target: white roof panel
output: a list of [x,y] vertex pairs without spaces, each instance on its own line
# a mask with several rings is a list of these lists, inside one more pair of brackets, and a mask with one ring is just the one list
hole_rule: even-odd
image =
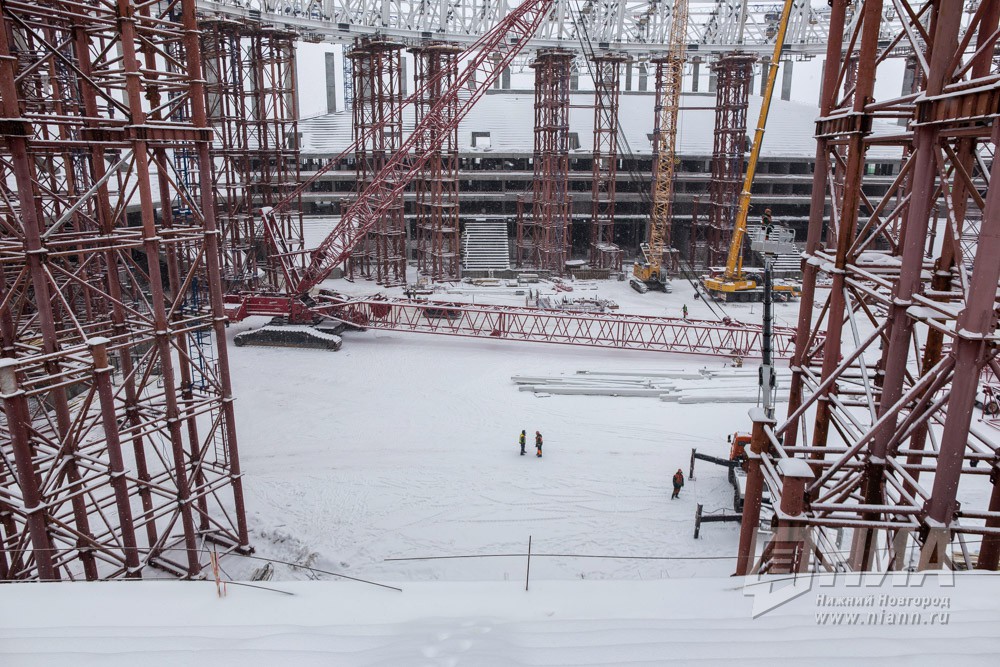
[[[472,109],[459,127],[460,152],[507,153],[531,153],[533,149],[534,96],[531,91],[490,91]],[[770,107],[769,128],[762,149],[762,157],[811,158],[815,156],[815,122],[818,112],[815,106],[775,99]],[[335,113],[301,120],[299,126],[303,136],[302,153],[337,154],[351,143],[351,114]],[[650,93],[623,93],[620,98],[620,123],[632,152],[637,155],[650,155],[652,151],[649,135],[653,132],[654,95]],[[679,122],[679,151],[680,155],[707,156],[712,154],[715,113],[713,109],[682,109]],[[593,92],[571,94],[570,131],[577,134],[580,147],[572,152],[584,154],[591,152],[593,143]],[[714,94],[684,94],[682,104],[687,107],[713,107]],[[762,98],[751,95],[748,113],[748,135],[753,134]],[[472,132],[490,132],[489,149],[472,147]],[[894,148],[872,147],[870,157],[899,158],[899,151]],[[874,133],[880,135],[898,132],[901,127],[880,121],[875,123]],[[411,131],[414,123],[412,107],[404,111],[404,131]]]

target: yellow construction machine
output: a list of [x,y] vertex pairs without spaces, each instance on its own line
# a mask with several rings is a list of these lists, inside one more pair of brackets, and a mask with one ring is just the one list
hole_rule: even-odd
[[[752,187],[760,153],[772,95],[775,85],[790,14],[794,0],[785,0],[772,57],[769,64],[766,86],[742,189],[738,201],[738,209],[724,272],[720,275],[705,276],[701,283],[709,295],[718,300],[727,301],[762,301],[763,289],[759,287],[756,279],[744,271],[742,253],[746,234]],[[799,296],[801,290],[797,284],[775,284],[773,290],[779,298],[787,299]],[[774,232],[770,223],[770,216],[765,214],[761,233],[765,238]],[[779,230],[786,241],[790,230]]]
[[687,40],[688,0],[678,0],[674,4],[674,12],[668,44],[669,52],[664,58],[655,61],[658,67],[664,67],[663,86],[659,119],[659,142],[653,187],[652,206],[649,231],[649,243],[641,244],[643,258],[633,264],[633,276],[629,283],[638,291],[644,292],[650,289],[669,292],[662,265],[664,253],[670,248],[670,226],[672,211],[678,118]]

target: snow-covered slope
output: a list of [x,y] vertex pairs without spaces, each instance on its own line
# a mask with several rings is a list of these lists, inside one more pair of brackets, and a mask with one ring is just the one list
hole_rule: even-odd
[[[268,590],[229,586],[227,598],[217,598],[213,582],[127,582],[84,584],[21,584],[0,587],[0,664],[7,666],[133,666],[378,665],[390,667],[428,666],[591,665],[772,665],[781,660],[798,665],[995,665],[1000,646],[999,576],[972,574],[958,577],[956,587],[893,588],[890,582],[875,588],[815,585],[807,594],[754,619],[752,599],[744,594],[741,580],[728,578],[673,580],[649,582],[534,581],[525,593],[522,567],[519,581],[492,583],[404,583],[400,592],[348,583],[314,582],[271,582]],[[825,600],[854,598],[873,595],[874,606],[844,609],[825,604]],[[903,614],[918,625],[887,623],[885,613]],[[895,603],[905,596],[919,598],[903,607]],[[923,607],[922,596],[941,600]]]

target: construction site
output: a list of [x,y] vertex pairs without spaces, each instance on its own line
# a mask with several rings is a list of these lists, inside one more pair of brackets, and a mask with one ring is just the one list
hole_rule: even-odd
[[337,0],[0,0],[0,584],[0,664],[390,664],[394,665],[764,663],[787,657],[818,664],[886,658],[895,664],[994,663],[1000,617],[1000,202],[989,191],[1000,133],[1000,0],[573,0],[372,2]]

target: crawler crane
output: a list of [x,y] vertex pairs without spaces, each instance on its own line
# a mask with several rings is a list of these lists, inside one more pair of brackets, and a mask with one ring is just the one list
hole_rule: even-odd
[[688,14],[688,0],[676,0],[669,38],[669,54],[658,64],[665,68],[660,99],[662,106],[658,111],[658,146],[653,183],[653,195],[648,244],[642,244],[643,259],[634,263],[632,285],[638,291],[654,290],[667,291],[665,271],[663,265],[663,256],[671,247],[670,230],[674,192],[674,176],[676,157],[677,128],[686,49]]

